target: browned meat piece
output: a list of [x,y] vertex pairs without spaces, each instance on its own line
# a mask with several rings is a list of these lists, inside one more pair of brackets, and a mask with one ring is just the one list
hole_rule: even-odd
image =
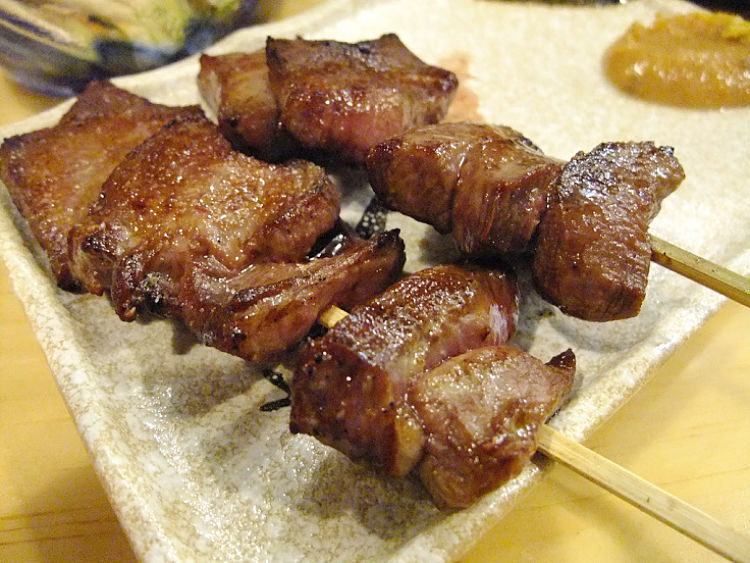
[[424,457],[417,468],[418,475],[439,507],[465,507],[519,474],[536,449],[536,431],[555,411],[571,390],[575,372],[575,357],[569,349],[545,364],[537,359],[515,348],[506,345],[479,348],[449,360],[415,379],[410,395],[410,402],[427,438]]
[[516,310],[516,283],[499,272],[440,265],[409,276],[364,305],[357,307],[320,339],[310,343],[303,352],[292,382],[291,431],[311,434],[325,444],[333,446],[355,460],[365,460],[389,475],[402,476],[415,471],[440,507],[465,507],[519,473],[536,448],[535,433],[571,390],[575,371],[575,356],[569,349],[545,364],[521,351],[504,344],[514,330]]
[[439,121],[445,114],[457,87],[457,79],[453,73],[424,63],[408,50],[395,34],[387,34],[375,40],[351,44],[332,41],[287,40],[271,38],[267,40],[266,52],[271,89],[280,107],[282,124],[304,146],[357,162],[363,162],[370,147],[409,128]]
[[649,142],[637,143],[603,143],[589,153],[579,153],[565,166],[561,178],[559,196],[540,224],[533,265],[535,284],[540,294],[567,314],[593,321],[604,321],[632,317],[639,313],[646,291],[651,253],[647,225],[658,212],[661,200],[674,190],[684,177],[684,171],[669,148],[660,148]]
[[277,102],[270,89],[265,49],[250,53],[233,53],[217,56],[201,55],[200,60],[200,71],[198,75],[198,86],[203,97],[216,115],[221,132],[238,148],[264,160],[277,161],[291,154],[296,147],[294,140],[282,126]]
[[[173,110],[154,105],[105,83],[93,84],[56,128],[14,139],[3,145],[3,170],[18,195],[21,209],[40,230],[45,248],[65,265],[65,279],[79,281],[93,294],[108,291],[119,316],[130,321],[140,313],[155,313],[182,320],[206,343],[249,360],[272,359],[300,341],[324,309],[335,303],[350,307],[380,292],[397,278],[405,260],[403,243],[394,230],[368,242],[356,238],[326,249],[326,257],[312,260],[306,257],[324,233],[338,223],[340,195],[322,168],[303,160],[275,166],[238,153],[197,107]],[[42,158],[44,166],[31,169],[31,156]],[[71,162],[54,162],[61,156],[71,156]],[[96,182],[84,173],[87,164]],[[63,182],[55,183],[57,172],[63,176]],[[158,115],[167,117],[156,127]],[[58,190],[47,198],[46,190]],[[41,206],[32,196],[43,198]]]
[[182,285],[183,289],[179,297],[181,319],[206,344],[252,361],[272,359],[302,340],[324,310],[335,304],[347,307],[363,302],[392,284],[400,274],[405,259],[403,242],[396,231],[388,231],[369,241],[357,240],[334,256],[316,259],[303,263],[272,263],[254,264],[235,275],[220,277],[200,265],[191,269]]
[[437,266],[409,276],[366,304],[356,308],[322,338],[311,343],[303,353],[293,379],[291,423],[291,431],[311,434],[355,459],[364,459],[390,475],[406,475],[422,457],[425,438],[421,424],[408,399],[415,378],[426,370],[430,370],[448,358],[477,347],[505,342],[514,331],[517,308],[516,283],[503,273],[450,266]]
[[224,277],[257,262],[290,262],[302,260],[317,239],[333,225],[338,215],[340,195],[322,169],[310,163],[295,161],[287,165],[268,164],[234,151],[215,126],[204,117],[175,123],[154,135],[129,154],[103,185],[100,197],[70,234],[71,265],[75,274],[90,292],[100,294],[109,288],[116,311],[125,320],[133,319],[138,312],[155,312],[171,315],[182,306],[179,300],[183,273],[196,262],[215,269]]
[[517,131],[507,127],[468,123],[442,123],[409,131],[375,146],[367,156],[368,175],[373,189],[386,206],[433,225],[441,233],[451,233],[461,251],[467,255],[477,257],[512,254],[526,251],[553,192],[563,163],[543,155]]
[[127,153],[151,135],[172,121],[201,115],[199,107],[174,108],[155,104],[120,89],[108,82],[92,82],[81,94],[76,102],[56,126],[7,139],[0,149],[0,175],[20,212],[26,219],[35,237],[47,254],[52,271],[60,287],[73,288],[75,284],[69,270],[67,239],[69,230],[81,221],[89,204],[97,198],[102,184]]
[[539,293],[566,313],[586,320],[607,321],[637,315],[645,295],[651,252],[647,226],[658,212],[661,200],[675,189],[685,174],[670,150],[655,147],[652,143],[605,143],[587,155],[581,153],[563,167],[562,162],[540,155],[522,135],[508,128],[483,125],[446,123],[417,129],[375,146],[368,155],[367,164],[371,186],[387,206],[430,224],[443,233],[451,232],[460,250],[470,257],[505,256],[533,249],[534,278]]

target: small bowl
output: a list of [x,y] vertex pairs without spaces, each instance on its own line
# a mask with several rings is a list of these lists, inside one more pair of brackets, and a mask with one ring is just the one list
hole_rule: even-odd
[[0,64],[6,67],[17,81],[32,89],[48,95],[66,97],[76,94],[91,80],[133,73],[154,68],[198,52],[235,29],[253,23],[258,0],[70,0],[35,2],[0,0]]

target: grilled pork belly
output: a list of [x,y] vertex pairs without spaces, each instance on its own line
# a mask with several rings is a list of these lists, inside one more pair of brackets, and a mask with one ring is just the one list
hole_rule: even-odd
[[73,289],[76,285],[69,268],[67,239],[70,229],[82,220],[89,204],[97,199],[102,185],[112,171],[132,149],[170,122],[200,115],[199,107],[168,107],[156,104],[120,89],[105,80],[88,85],[56,126],[5,139],[0,150],[0,176],[7,187],[15,204],[28,223],[33,234],[47,255],[52,272],[61,287]]
[[176,123],[155,134],[127,156],[103,185],[100,197],[69,235],[72,271],[90,292],[99,294],[108,289],[117,313],[125,320],[131,320],[139,313],[159,313],[171,316],[181,308],[182,280],[185,271],[196,262],[215,269],[224,277],[259,262],[294,262],[302,260],[318,238],[332,227],[338,217],[340,195],[323,170],[312,163],[297,160],[285,165],[268,164],[232,150],[229,143],[208,119],[202,117]]
[[323,311],[335,304],[345,307],[352,307],[381,292],[398,278],[405,260],[404,245],[397,231],[389,231],[367,241],[356,239],[348,243],[333,256],[295,263],[263,263],[253,264],[239,272],[222,276],[204,264],[197,264],[190,268],[183,282],[179,298],[181,319],[205,344],[252,361],[273,359],[303,339]]
[[674,191],[684,177],[684,171],[670,148],[657,147],[651,142],[636,143],[602,143],[589,153],[579,153],[564,167],[556,200],[541,221],[533,261],[533,271],[536,288],[542,296],[568,314],[591,321],[604,321],[631,317],[638,314],[645,296],[651,256],[648,226],[659,210],[662,199]]
[[527,250],[531,239],[554,191],[563,162],[545,156],[518,132],[508,127],[469,123],[441,123],[411,130],[375,146],[369,153],[367,159],[368,176],[373,189],[386,206],[432,225],[441,233],[451,233],[459,249],[468,256],[479,257],[520,253]]
[[382,141],[413,127],[437,122],[444,116],[456,90],[457,80],[453,73],[424,63],[406,48],[395,34],[386,34],[375,40],[351,44],[334,41],[291,40],[267,38],[266,59],[269,69],[270,88],[278,104],[283,125],[304,147],[356,162],[363,162],[369,148]]
[[536,450],[536,432],[555,411],[571,390],[575,372],[575,356],[569,349],[545,363],[516,348],[505,345],[478,348],[448,360],[415,379],[408,398],[426,436],[425,453],[416,470],[421,480],[439,507],[466,507],[518,474]]
[[278,161],[290,155],[299,147],[281,123],[279,107],[270,88],[265,49],[251,53],[231,53],[218,56],[201,55],[200,60],[200,70],[198,76],[198,86],[203,97],[216,116],[220,129],[236,148],[267,161]]

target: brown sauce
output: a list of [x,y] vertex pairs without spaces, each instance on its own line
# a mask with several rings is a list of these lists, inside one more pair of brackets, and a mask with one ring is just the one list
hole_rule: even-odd
[[479,110],[479,98],[477,94],[466,85],[473,77],[470,71],[470,58],[467,53],[457,52],[443,59],[438,63],[440,67],[445,68],[453,72],[458,77],[458,86],[453,100],[443,121],[485,121]]
[[618,87],[632,95],[660,103],[687,107],[704,108],[750,105],[750,23],[739,16],[722,13],[696,13],[675,16],[658,16],[650,28],[636,22],[618,41],[612,45],[605,55],[604,64],[607,75]]

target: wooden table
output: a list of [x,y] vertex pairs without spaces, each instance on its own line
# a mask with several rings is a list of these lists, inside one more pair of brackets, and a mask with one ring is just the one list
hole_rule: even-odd
[[[750,310],[729,302],[657,370],[650,382],[588,441],[587,446],[750,536]],[[2,265],[0,269],[0,475],[0,561],[128,561],[136,559],[101,486],[24,313]],[[467,553],[464,562],[555,561],[559,563],[593,561],[720,561],[713,553],[564,468],[555,466],[516,508]],[[52,106],[56,101],[27,92],[0,73],[0,124],[10,123]],[[284,17],[314,4],[316,0],[268,3],[263,12],[269,18]]]

